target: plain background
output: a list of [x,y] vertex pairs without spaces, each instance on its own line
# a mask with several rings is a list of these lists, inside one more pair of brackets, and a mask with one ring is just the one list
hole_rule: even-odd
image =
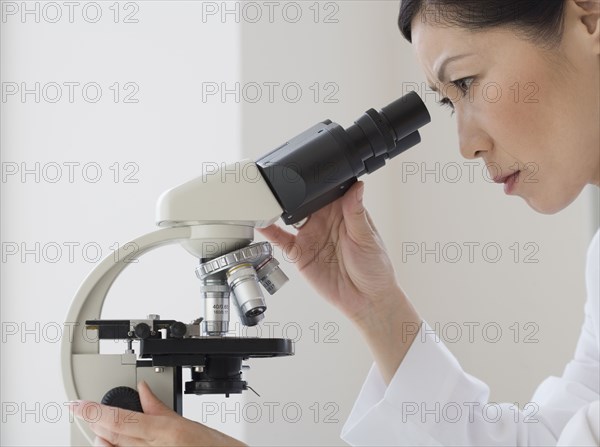
[[[326,117],[347,127],[369,107],[379,108],[416,87],[431,112],[433,122],[422,130],[422,143],[366,179],[365,201],[392,256],[400,283],[424,319],[437,329],[465,370],[490,385],[491,401],[527,404],[537,384],[550,375],[559,375],[572,354],[583,319],[585,250],[598,224],[597,193],[589,188],[566,210],[550,217],[534,213],[520,198],[504,196],[501,186],[489,183],[479,162],[472,179],[459,153],[454,119],[435,104],[435,95],[427,92],[411,46],[402,39],[396,27],[398,1],[286,2],[143,2],[98,3],[102,16],[93,24],[98,7],[79,1],[70,24],[68,7],[61,2],[2,2],[0,74],[4,93],[14,85],[31,89],[40,82],[39,103],[33,94],[1,97],[1,157],[3,173],[18,166],[18,174],[3,176],[1,197],[2,445],[68,445],[68,424],[59,360],[59,328],[80,283],[99,260],[95,248],[110,256],[117,245],[154,229],[154,204],[161,191],[201,174],[209,164],[258,157]],[[258,393],[223,399],[186,396],[184,414],[256,445],[344,445],[338,436],[371,364],[371,356],[355,329],[301,279],[291,258],[279,257],[291,282],[269,301],[264,335],[297,339],[294,358],[253,360],[245,378]],[[196,260],[174,245],[146,255],[116,282],[103,310],[103,318],[140,318],[150,313],[185,321],[198,318],[201,308],[194,271]],[[85,101],[81,86],[97,82],[103,94],[95,104]],[[441,257],[405,254],[406,246],[433,249],[439,242]],[[482,247],[489,244],[502,249],[496,263],[486,259]],[[55,103],[51,83],[61,84],[63,97]],[[479,243],[471,263],[464,243]],[[79,83],[70,103],[66,83]],[[21,16],[23,6],[40,13]],[[68,163],[75,163],[73,179],[69,179]],[[19,10],[12,16],[6,6],[13,3]],[[457,259],[452,246],[465,248]],[[63,177],[54,182],[57,164]],[[21,176],[23,167],[35,172]],[[470,339],[468,325],[476,328]],[[408,175],[416,165],[419,174]]]

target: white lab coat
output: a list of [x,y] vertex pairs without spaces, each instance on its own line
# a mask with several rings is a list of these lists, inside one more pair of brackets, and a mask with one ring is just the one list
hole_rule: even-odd
[[538,386],[529,405],[521,411],[512,404],[489,403],[489,387],[478,379],[464,372],[456,359],[425,322],[387,388],[375,364],[372,367],[341,433],[342,439],[351,445],[394,446],[438,445],[507,446],[551,445],[600,446],[600,416],[599,412],[600,374],[599,364],[600,350],[600,301],[599,230],[595,235],[587,251],[586,279],[587,297],[585,308],[585,320],[573,359],[567,364],[561,377],[549,377]]

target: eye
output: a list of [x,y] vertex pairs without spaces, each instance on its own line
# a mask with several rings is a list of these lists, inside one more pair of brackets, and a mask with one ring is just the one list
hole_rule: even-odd
[[451,83],[457,87],[461,92],[464,96],[467,93],[472,83],[473,79],[472,77],[466,77],[455,81],[451,81]]
[[452,103],[448,98],[443,98],[439,101],[436,102],[443,107],[447,107],[451,109],[451,117],[455,113],[453,104]]
[[[455,81],[451,81],[451,84],[455,86],[461,93],[461,97],[463,97],[467,94],[474,79],[473,77],[465,77]],[[448,107],[452,110],[451,115],[454,115],[455,111],[454,110],[454,105],[449,98],[443,98],[439,101],[436,102],[442,106]]]

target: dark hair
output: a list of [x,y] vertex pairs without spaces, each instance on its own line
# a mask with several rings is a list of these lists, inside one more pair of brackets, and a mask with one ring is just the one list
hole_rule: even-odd
[[412,42],[411,22],[422,12],[424,21],[438,24],[463,27],[472,30],[480,30],[488,28],[505,26],[513,29],[527,39],[547,48],[554,48],[561,42],[563,33],[563,23],[566,0],[416,0],[401,0],[398,25],[403,35],[408,41]]

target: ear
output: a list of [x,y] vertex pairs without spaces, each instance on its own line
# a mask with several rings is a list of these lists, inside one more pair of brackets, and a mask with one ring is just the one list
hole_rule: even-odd
[[587,37],[591,43],[595,54],[600,56],[600,0],[571,0],[569,1],[575,9],[578,19],[585,27],[587,31]]

